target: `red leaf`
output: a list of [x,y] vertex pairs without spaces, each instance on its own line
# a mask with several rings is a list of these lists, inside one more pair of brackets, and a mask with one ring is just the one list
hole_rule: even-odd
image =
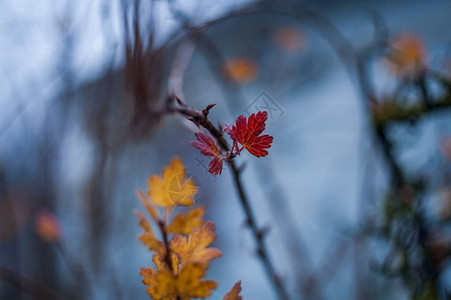
[[213,158],[209,164],[210,169],[209,170],[210,173],[216,175],[221,174],[222,170],[223,162],[223,158],[220,153],[218,146],[214,139],[210,135],[199,132],[195,134],[197,140],[190,143],[193,146],[201,150],[201,153],[206,156],[213,156]]
[[242,115],[239,116],[236,122],[232,127],[233,135],[230,136],[233,138],[252,154],[257,157],[262,157],[267,155],[268,153],[265,149],[270,148],[273,141],[273,137],[269,135],[265,135],[259,136],[264,131],[268,113],[265,111],[260,111],[256,114],[252,114],[248,119]]
[[223,298],[223,300],[242,300],[242,296],[239,295],[242,289],[241,286],[241,281],[238,281],[232,288]]

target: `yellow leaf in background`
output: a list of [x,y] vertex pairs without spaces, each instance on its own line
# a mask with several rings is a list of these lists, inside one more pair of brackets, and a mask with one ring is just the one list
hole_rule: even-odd
[[210,296],[212,291],[217,288],[217,283],[211,280],[201,279],[206,275],[204,268],[198,264],[186,264],[181,269],[179,275],[175,275],[171,272],[167,270],[164,270],[157,272],[150,268],[145,268],[141,269],[141,274],[144,278],[142,282],[149,286],[147,290],[150,296],[156,299],[173,299],[177,297],[182,299],[197,298],[204,298]]
[[167,232],[174,234],[183,234],[187,235],[195,228],[200,226],[205,222],[202,218],[205,212],[205,207],[201,206],[188,211],[184,213],[180,213],[174,216],[171,222],[167,227]]
[[148,247],[149,250],[155,250],[162,246],[162,242],[157,239],[156,238],[154,234],[150,224],[143,214],[140,212],[135,212],[139,219],[139,225],[144,229],[145,233],[141,234],[138,238],[141,242],[143,244]]
[[415,34],[407,32],[400,35],[395,38],[391,45],[391,49],[387,57],[387,61],[393,73],[398,76],[417,75],[423,68],[426,58],[426,52],[425,47],[421,39]]
[[256,76],[258,68],[257,64],[252,60],[248,58],[240,57],[232,58],[226,61],[223,67],[223,73],[226,78],[237,83],[243,84],[248,83],[254,80]]
[[279,47],[288,52],[296,52],[304,48],[305,44],[306,44],[306,40],[303,34],[299,30],[294,27],[288,26],[278,29],[274,37],[275,42]]
[[201,226],[194,229],[188,236],[188,238],[182,235],[176,235],[170,243],[171,249],[173,251],[178,255],[182,264],[191,263],[197,263],[201,265],[205,268],[208,268],[208,262],[213,259],[217,258],[222,255],[221,251],[215,248],[207,248],[216,238],[214,222],[208,221]]
[[162,177],[154,175],[149,178],[148,183],[148,194],[151,200],[155,205],[168,208],[178,205],[183,206],[190,206],[194,204],[194,196],[197,191],[194,181],[190,178],[186,178],[186,173],[185,168],[182,162],[179,158],[174,158],[169,165],[163,171]]
[[242,291],[241,285],[241,281],[238,281],[232,288],[223,298],[223,300],[241,300],[242,298],[243,297],[238,294]]

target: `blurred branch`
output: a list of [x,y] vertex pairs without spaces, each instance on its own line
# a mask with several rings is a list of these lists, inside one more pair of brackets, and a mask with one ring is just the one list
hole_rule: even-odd
[[200,28],[205,29],[232,19],[235,18],[259,14],[273,14],[291,17],[305,23],[310,26],[325,38],[325,39],[335,51],[344,64],[347,69],[351,71],[354,64],[354,52],[352,46],[348,40],[334,24],[321,14],[297,2],[287,1],[281,1],[275,2],[266,0],[262,0],[238,10],[236,10],[224,16],[203,24]]
[[451,94],[448,94],[440,99],[428,105],[425,105],[421,103],[408,106],[394,102],[390,103],[390,109],[383,115],[376,115],[374,118],[377,127],[385,127],[394,122],[413,122],[424,116],[429,115],[429,113],[444,110],[451,108]]
[[[402,167],[398,162],[393,151],[393,146],[387,134],[391,122],[415,121],[422,116],[428,115],[432,112],[444,108],[451,107],[451,95],[448,88],[448,94],[442,98],[434,101],[427,88],[426,81],[427,72],[425,69],[409,78],[422,95],[417,104],[407,105],[397,98],[400,94],[396,91],[394,98],[387,101],[378,101],[373,89],[369,75],[368,65],[371,60],[385,52],[390,46],[386,40],[387,36],[377,38],[376,34],[374,43],[362,51],[357,57],[358,65],[357,72],[359,87],[364,100],[370,110],[373,121],[374,136],[381,148],[390,169],[392,196],[387,198],[384,225],[380,230],[385,238],[393,240],[394,244],[404,255],[403,265],[395,274],[399,275],[410,288],[413,298],[428,292],[436,298],[447,298],[443,294],[440,278],[440,271],[434,263],[434,256],[427,244],[432,234],[426,224],[426,216],[422,206],[424,196],[420,194],[415,196],[416,192],[411,186],[416,186],[416,181],[408,182],[404,176]],[[412,247],[416,247],[419,257],[419,265],[410,265],[408,254],[413,252]],[[412,189],[413,196],[406,195],[408,189]],[[415,236],[415,240],[409,240],[409,235]],[[401,224],[395,225],[397,218]],[[396,228],[401,225],[401,229]]]
[[36,299],[44,300],[48,300],[65,299],[54,291],[43,285],[31,278],[23,274],[17,272],[7,267],[0,265],[0,279],[13,285],[20,289],[26,291]]

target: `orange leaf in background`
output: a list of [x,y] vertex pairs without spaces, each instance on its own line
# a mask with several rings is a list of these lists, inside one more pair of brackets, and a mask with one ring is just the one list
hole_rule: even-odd
[[284,50],[288,52],[296,52],[300,50],[304,47],[306,43],[305,38],[300,31],[295,28],[290,26],[286,26],[279,29],[276,33],[274,37],[276,44]]
[[223,298],[223,300],[241,300],[242,298],[243,297],[238,294],[242,291],[241,285],[241,281],[238,281],[232,288]]
[[201,226],[204,222],[202,218],[205,212],[205,207],[201,206],[184,213],[180,213],[174,216],[171,222],[166,229],[168,233],[177,234],[182,234],[186,235],[190,233],[194,228]]
[[159,248],[162,244],[162,242],[157,239],[154,234],[150,224],[143,214],[140,212],[135,212],[139,219],[139,225],[144,229],[145,233],[141,234],[138,238],[141,243],[148,247],[149,250],[155,250]]
[[198,263],[207,269],[209,260],[215,259],[222,255],[221,251],[215,248],[207,248],[216,238],[214,222],[208,221],[201,226],[194,229],[188,236],[188,238],[182,235],[176,235],[170,243],[172,252],[173,250],[179,257],[182,264],[191,263]]
[[169,165],[163,171],[162,177],[154,175],[151,176],[148,181],[148,194],[151,200],[155,205],[169,208],[176,205],[185,206],[190,206],[194,204],[194,196],[197,191],[194,181],[190,178],[186,178],[186,171],[182,161],[178,158],[174,158]]
[[55,242],[59,240],[61,236],[60,224],[59,221],[54,214],[46,210],[41,210],[37,215],[35,221],[35,229],[38,235],[44,240],[48,242]]
[[178,275],[175,275],[171,272],[167,270],[162,270],[157,272],[151,268],[142,268],[140,273],[143,277],[143,283],[149,286],[147,290],[150,296],[156,299],[173,299],[177,297],[182,299],[197,298],[204,298],[210,296],[212,290],[216,289],[217,283],[211,280],[202,279],[206,274],[204,269],[201,265],[191,263],[183,266]]
[[391,46],[391,50],[387,56],[387,60],[391,69],[395,75],[401,76],[416,75],[423,69],[426,57],[426,52],[424,44],[418,36],[412,33],[403,33],[395,38]]
[[260,135],[265,129],[265,123],[267,119],[268,113],[265,111],[260,111],[256,114],[252,114],[248,119],[242,115],[239,116],[236,122],[232,127],[233,135],[230,135],[235,138],[237,142],[241,144],[244,148],[257,157],[262,157],[267,155],[269,153],[264,149],[270,148],[273,141],[273,137],[269,135]]
[[252,60],[248,58],[240,57],[232,58],[226,61],[223,67],[223,73],[226,78],[237,83],[243,84],[248,83],[254,80],[256,76],[258,68],[257,64]]
[[213,158],[209,164],[209,173],[216,175],[221,174],[223,165],[223,158],[220,153],[218,146],[215,140],[209,135],[198,131],[195,135],[197,140],[190,143],[193,146],[201,150],[201,153],[206,156],[212,156]]

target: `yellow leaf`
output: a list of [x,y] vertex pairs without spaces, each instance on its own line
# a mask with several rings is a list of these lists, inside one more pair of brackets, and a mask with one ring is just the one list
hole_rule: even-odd
[[197,264],[186,264],[181,270],[176,282],[176,287],[178,295],[183,298],[184,297],[204,298],[211,295],[211,291],[217,288],[217,283],[212,280],[199,280],[205,276],[205,270],[201,265]]
[[183,234],[187,235],[195,228],[200,226],[205,222],[202,218],[205,212],[205,207],[201,206],[193,209],[185,213],[180,213],[174,216],[171,222],[167,227],[168,233],[177,234]]
[[141,243],[148,247],[149,250],[155,250],[162,246],[162,242],[157,239],[154,234],[150,224],[143,214],[140,212],[135,212],[139,219],[139,225],[143,228],[145,232],[143,234],[139,235],[138,239],[142,242]]
[[169,165],[163,171],[162,177],[154,175],[151,176],[148,181],[148,194],[155,205],[168,208],[178,205],[183,206],[190,206],[194,204],[194,196],[197,191],[194,181],[190,178],[186,179],[186,171],[182,161],[178,158],[174,158]]
[[174,275],[173,273],[166,269],[157,272],[150,268],[145,268],[141,269],[141,274],[143,277],[143,283],[150,287],[146,290],[153,299],[173,299],[177,297],[182,299],[191,298],[204,298],[211,295],[211,291],[217,287],[217,282],[210,280],[202,279],[205,275],[205,271],[201,265],[197,264],[187,264],[182,267],[179,275]]
[[223,298],[223,300],[241,300],[242,298],[243,297],[238,294],[242,291],[241,285],[241,281],[238,281],[232,288],[228,293],[227,292]]
[[182,235],[176,235],[170,243],[172,251],[174,251],[179,256],[181,264],[192,263],[197,263],[206,268],[208,268],[208,262],[213,259],[217,258],[222,255],[221,251],[215,248],[207,248],[216,238],[214,222],[208,221],[200,227],[195,228],[188,236],[188,238]]

